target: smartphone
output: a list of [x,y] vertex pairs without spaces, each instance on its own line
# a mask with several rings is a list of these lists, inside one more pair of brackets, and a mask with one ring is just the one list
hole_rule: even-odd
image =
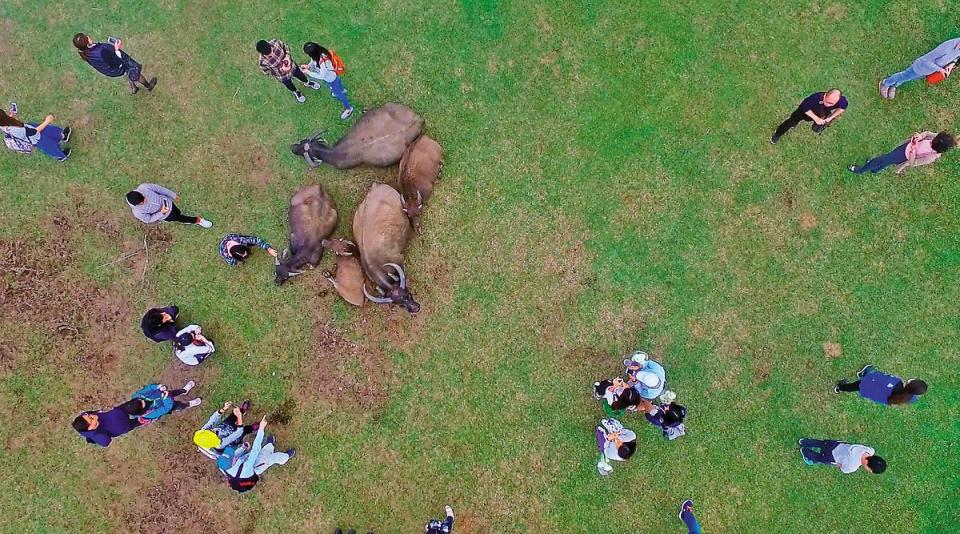
[[10,113],[13,114],[17,114],[18,112],[18,106],[17,102],[11,102],[10,105]]
[[120,40],[116,37],[111,37],[113,36],[109,37],[108,38],[108,43],[115,46]]

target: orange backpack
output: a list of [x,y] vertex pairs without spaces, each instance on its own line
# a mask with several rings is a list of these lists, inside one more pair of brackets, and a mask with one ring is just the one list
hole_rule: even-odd
[[342,76],[345,72],[345,65],[343,61],[339,55],[335,52],[333,50],[329,50],[330,54],[330,59],[333,66],[335,72],[338,76]]

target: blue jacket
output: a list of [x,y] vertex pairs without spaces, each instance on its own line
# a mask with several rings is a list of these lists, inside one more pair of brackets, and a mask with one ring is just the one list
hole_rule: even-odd
[[[859,386],[859,392],[861,396],[868,399],[881,404],[889,405],[889,400],[895,389],[902,385],[902,380],[898,377],[877,371],[870,371],[861,378]],[[909,402],[910,403],[916,402],[918,396],[913,396]]]
[[915,60],[912,66],[913,70],[919,74],[926,76],[935,72],[960,59],[960,48],[957,47],[960,42],[960,38],[955,38],[944,42],[928,53]]
[[638,381],[634,386],[643,399],[652,400],[661,394],[665,387],[665,370],[660,364],[652,360],[647,360],[644,364],[636,373],[645,371],[650,372],[659,377],[660,383],[658,387],[652,388],[647,387]]

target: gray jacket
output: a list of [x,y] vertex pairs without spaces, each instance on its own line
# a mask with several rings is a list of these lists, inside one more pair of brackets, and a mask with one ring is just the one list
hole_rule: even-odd
[[145,223],[150,224],[164,220],[170,213],[177,195],[172,191],[159,185],[147,183],[142,183],[135,190],[143,195],[145,200],[142,204],[134,206],[129,204],[133,214],[137,219]]

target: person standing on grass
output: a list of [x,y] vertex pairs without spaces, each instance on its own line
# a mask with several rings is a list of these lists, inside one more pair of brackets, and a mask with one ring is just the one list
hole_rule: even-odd
[[173,340],[176,336],[179,329],[176,324],[176,320],[179,312],[177,305],[163,308],[154,308],[147,311],[141,321],[141,328],[145,336],[149,339],[155,342],[160,342]]
[[303,47],[304,53],[312,60],[307,64],[299,67],[309,77],[322,81],[327,85],[333,97],[340,101],[344,108],[340,116],[342,120],[348,119],[353,114],[353,108],[347,97],[342,81],[335,68],[333,61],[333,54],[327,49],[314,42],[306,42]]
[[223,454],[217,460],[220,470],[226,478],[229,486],[236,491],[241,493],[252,490],[260,480],[260,476],[268,469],[274,465],[285,465],[297,452],[292,448],[283,453],[274,451],[274,439],[272,435],[264,445],[264,435],[267,424],[265,415],[260,422],[254,442],[247,453],[246,447],[235,448],[227,447]]
[[320,85],[316,82],[310,81],[297,65],[293,62],[289,47],[283,42],[276,38],[269,41],[261,40],[256,43],[256,49],[260,55],[259,60],[259,65],[263,73],[274,77],[292,92],[299,103],[305,103],[305,98],[292,82],[292,78],[296,78],[312,89],[319,89]]
[[689,499],[682,502],[678,516],[688,529],[688,534],[701,534],[701,528],[693,512],[693,501]]
[[151,422],[168,413],[196,406],[203,402],[199,397],[187,402],[176,401],[175,397],[188,393],[196,384],[191,380],[179,390],[168,391],[165,386],[159,385],[146,386],[134,394],[132,399],[108,411],[102,412],[83,412],[73,420],[72,427],[90,443],[104,447],[108,447],[113,439]]
[[134,216],[143,223],[150,224],[165,221],[177,222],[185,224],[199,225],[204,228],[210,228],[213,223],[200,217],[183,215],[175,204],[181,198],[174,192],[157,184],[143,183],[134,190],[127,193],[126,198],[128,204],[131,208]]
[[9,114],[0,109],[0,128],[7,146],[19,152],[31,152],[34,147],[38,149],[43,153],[60,161],[65,161],[71,153],[70,148],[64,146],[69,140],[72,131],[70,127],[61,128],[53,124],[54,115],[47,115],[41,124],[31,123],[23,123],[17,117],[17,110],[12,107]]
[[898,86],[908,82],[924,78],[929,75],[939,72],[945,77],[949,76],[960,56],[960,38],[955,38],[943,42],[931,51],[918,58],[906,69],[880,81],[879,88],[881,98],[894,100]]
[[272,257],[277,257],[278,253],[271,245],[259,237],[239,234],[228,234],[220,242],[219,252],[222,259],[230,266],[235,266],[246,260],[251,255],[251,247],[255,246],[267,251]]
[[452,532],[452,528],[454,521],[454,514],[451,506],[447,505],[445,508],[446,517],[443,521],[433,518],[425,525],[424,530],[425,534],[448,534]]
[[860,166],[853,164],[848,166],[848,170],[856,174],[862,174],[867,172],[876,173],[880,172],[890,165],[898,165],[895,172],[899,174],[909,167],[918,167],[932,163],[939,159],[943,153],[956,145],[956,141],[953,136],[946,132],[937,133],[926,131],[915,133],[908,141],[889,152],[868,160],[864,165]]
[[142,73],[142,66],[124,51],[120,40],[108,43],[97,43],[84,33],[77,33],[73,38],[73,44],[78,49],[80,57],[100,73],[108,77],[118,77],[126,75],[128,79],[131,94],[136,94],[139,90],[137,86],[138,83],[151,92],[156,85],[158,79],[154,77],[148,81]]
[[834,389],[835,393],[850,392],[858,392],[862,397],[884,405],[901,405],[915,403],[921,395],[926,393],[928,386],[923,380],[911,379],[904,383],[901,378],[881,372],[869,364],[860,370],[857,374],[858,379],[852,383],[844,379],[838,381]]
[[823,464],[835,465],[845,474],[855,473],[862,466],[866,471],[876,474],[882,473],[886,468],[886,463],[884,459],[876,454],[874,449],[863,445],[831,440],[823,440],[808,438],[799,439],[800,453],[806,465]]
[[831,89],[827,91],[814,93],[805,98],[791,115],[779,125],[771,138],[771,143],[776,144],[782,136],[801,122],[814,122],[812,128],[815,133],[819,134],[843,114],[848,106],[848,102],[839,89]]

